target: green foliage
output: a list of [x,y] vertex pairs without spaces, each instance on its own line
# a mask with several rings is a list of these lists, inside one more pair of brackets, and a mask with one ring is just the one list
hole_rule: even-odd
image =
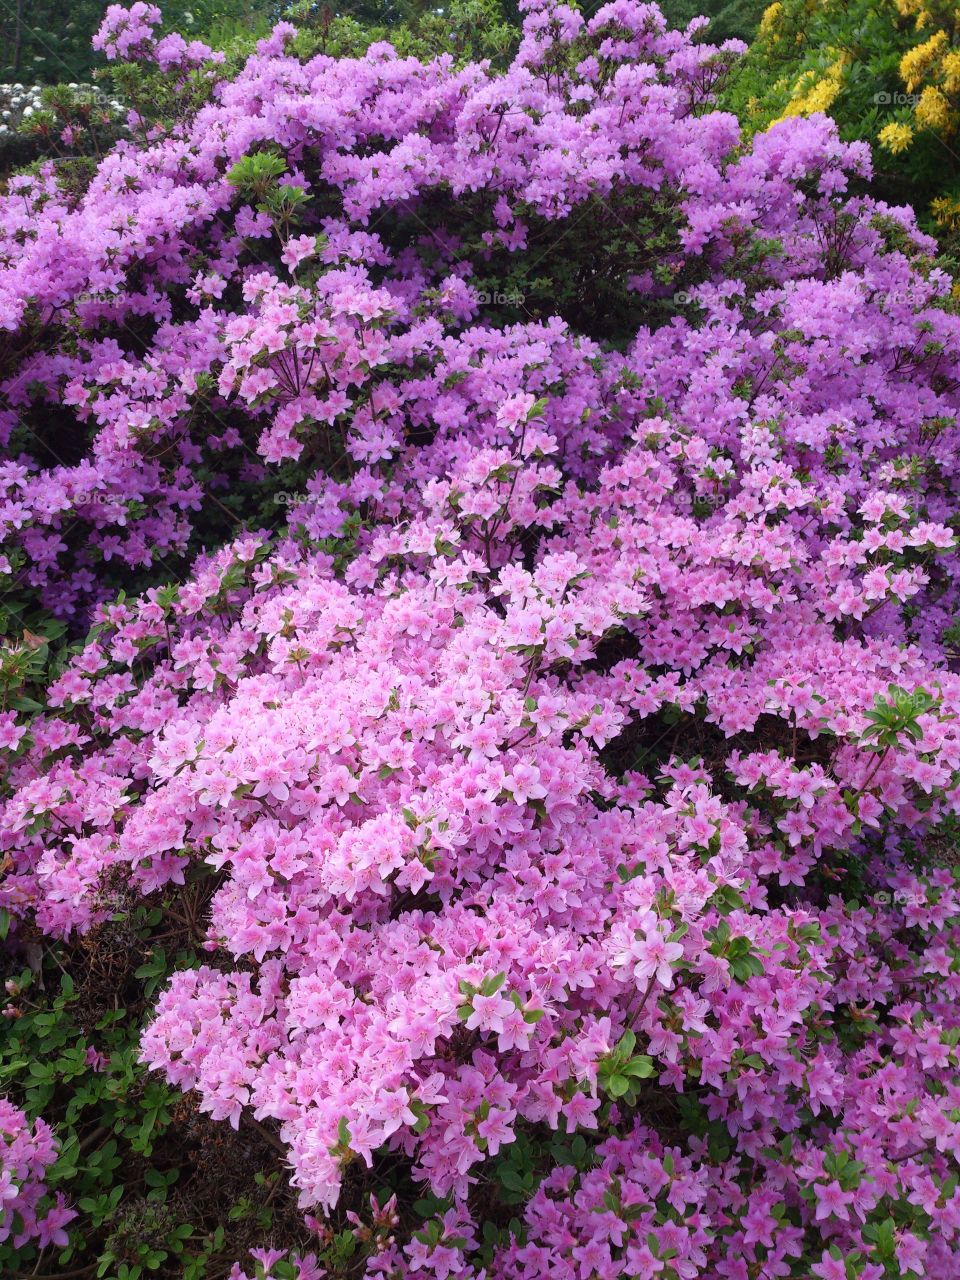
[[87,79],[95,59],[89,42],[100,23],[104,7],[98,0],[72,0],[66,13],[63,6],[44,0],[15,0],[14,4],[0,6],[0,80],[45,83]]
[[755,976],[762,976],[764,969],[763,963],[747,937],[733,934],[730,926],[726,920],[722,920],[715,928],[706,931],[706,936],[709,940],[708,952],[725,960],[735,981],[743,983]]
[[272,188],[277,178],[286,172],[286,161],[275,151],[269,150],[245,156],[227,172],[227,180],[243,195],[262,200]]
[[66,624],[41,613],[24,614],[11,602],[4,599],[0,601],[0,651],[0,709],[34,713],[42,708],[43,689],[52,664],[51,653],[57,654],[59,642],[66,633]]
[[628,1106],[635,1105],[640,1082],[651,1077],[654,1072],[653,1060],[647,1055],[633,1053],[638,1039],[632,1030],[626,1030],[613,1050],[602,1058],[598,1067],[598,1081],[601,1088],[610,1099],[623,1101]]
[[138,1041],[153,995],[173,971],[199,963],[197,918],[210,887],[202,876],[171,898],[119,909],[112,918],[76,944],[22,940],[5,954],[2,974],[8,1003],[0,1030],[0,1091],[33,1117],[42,1114],[54,1120],[61,1151],[46,1180],[52,1192],[62,1192],[82,1216],[71,1225],[69,1246],[39,1253],[33,1244],[15,1250],[10,1239],[0,1246],[0,1274],[78,1269],[104,1280],[139,1280],[146,1276],[204,1280],[222,1277],[246,1249],[278,1234],[303,1249],[308,1243],[277,1149],[249,1128],[239,1135],[198,1115],[194,1101],[168,1086],[138,1062]]
[[764,7],[764,0],[664,0],[661,7],[670,25],[683,28],[694,18],[705,15],[711,21],[705,38],[712,43],[719,43],[729,39],[738,39],[748,43],[756,32]]
[[277,234],[283,242],[289,237],[310,197],[301,187],[277,181],[288,170],[285,161],[273,150],[249,154],[231,168],[226,177],[241,195],[255,203],[258,209],[270,215]]
[[873,709],[866,712],[866,719],[872,723],[863,735],[866,740],[875,740],[877,746],[884,750],[892,749],[909,741],[918,742],[923,738],[923,729],[919,722],[919,717],[934,708],[938,701],[924,689],[908,690],[891,684],[888,689],[888,696],[877,695]]
[[300,58],[322,53],[334,56],[359,56],[374,41],[389,40],[402,56],[416,56],[427,60],[447,52],[459,63],[488,58],[496,66],[504,66],[519,41],[519,14],[512,0],[453,0],[439,8],[417,0],[382,0],[381,4],[355,0],[345,4],[316,3],[312,0],[301,0],[286,10],[284,16],[299,28],[292,47]]

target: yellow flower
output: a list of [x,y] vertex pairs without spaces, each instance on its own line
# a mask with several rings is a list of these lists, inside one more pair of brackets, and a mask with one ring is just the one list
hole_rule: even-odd
[[[957,230],[960,226],[960,201],[955,197],[942,197],[932,201],[931,210],[938,225],[951,230]],[[953,286],[953,292],[956,297],[957,285]]]
[[804,72],[794,86],[791,98],[779,119],[828,111],[840,93],[843,87],[845,56],[841,55],[825,71],[821,80],[814,79],[817,73],[813,71]]
[[953,50],[944,56],[941,64],[942,84],[947,93],[956,94],[960,88],[960,51]]
[[924,127],[943,132],[948,132],[954,127],[955,121],[949,100],[937,87],[927,85],[923,90],[915,109],[916,120]]
[[904,54],[900,63],[900,73],[908,91],[912,91],[916,87],[933,64],[940,57],[949,41],[945,30],[939,30],[925,42]]
[[913,17],[915,29],[919,31],[925,29],[935,20],[930,8],[926,6],[925,0],[894,0],[895,7],[900,15],[904,17]]
[[761,19],[758,30],[758,34],[765,35],[771,34],[773,28],[778,24],[783,11],[783,4],[776,0],[765,9]]
[[839,80],[825,79],[815,85],[807,96],[804,106],[804,113],[809,114],[828,111],[839,93],[841,86]]
[[894,155],[907,149],[913,138],[913,130],[909,124],[901,123],[890,123],[881,130],[878,136],[879,143]]

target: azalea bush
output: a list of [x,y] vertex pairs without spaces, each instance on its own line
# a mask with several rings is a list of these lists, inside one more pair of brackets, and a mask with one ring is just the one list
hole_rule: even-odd
[[[62,1129],[55,1231],[6,1255],[26,1270],[92,1262],[103,1275],[205,1275],[801,1279],[952,1277],[960,1260],[960,900],[955,857],[960,781],[957,579],[960,326],[950,278],[909,212],[869,197],[869,148],[843,142],[825,117],[788,119],[750,142],[714,101],[742,48],[669,30],[656,7],[615,0],[591,17],[536,0],[511,66],[406,57],[380,41],[358,57],[298,56],[296,31],[282,23],[235,74],[209,47],[160,33],[154,7],[110,8],[97,45],[181,90],[191,108],[159,123],[134,117],[83,193],[64,191],[53,168],[13,180],[0,205],[0,322],[4,330],[4,775],[0,901],[11,954],[27,962],[5,1017],[16,1032],[25,985],[121,928],[141,952],[113,1007],[132,1011],[137,1084],[174,1140],[182,1116],[271,1146],[301,1213],[263,1221],[234,1262],[203,1215],[166,1218],[170,1146],[131,1129],[108,1088],[70,1106],[72,1054],[115,1079],[127,1052],[100,1007],[69,1034],[47,1091],[25,1090],[22,1053],[3,1075],[14,1101]],[[142,1158],[135,1202],[114,1169],[74,1205],[70,1190],[112,1132]]]

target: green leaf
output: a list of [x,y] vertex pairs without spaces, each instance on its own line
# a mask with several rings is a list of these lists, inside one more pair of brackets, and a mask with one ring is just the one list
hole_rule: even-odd
[[641,1055],[633,1058],[621,1069],[626,1076],[638,1079],[647,1079],[654,1074],[655,1067],[652,1059],[646,1055]]
[[624,1096],[628,1091],[630,1087],[630,1083],[626,1076],[618,1074],[614,1074],[609,1077],[605,1085],[606,1092],[613,1098],[619,1098]]
[[637,1037],[633,1030],[629,1029],[624,1032],[619,1041],[616,1048],[617,1055],[623,1058],[628,1058],[632,1053],[636,1046]]

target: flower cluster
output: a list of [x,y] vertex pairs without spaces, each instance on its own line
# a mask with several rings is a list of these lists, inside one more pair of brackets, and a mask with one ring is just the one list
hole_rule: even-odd
[[39,1246],[67,1244],[66,1225],[78,1215],[67,1207],[61,1194],[51,1198],[44,1183],[45,1170],[56,1160],[57,1145],[49,1125],[39,1119],[30,1124],[22,1111],[4,1098],[0,1098],[0,1243],[12,1238],[15,1247],[34,1239]]
[[161,23],[161,11],[156,5],[137,0],[129,9],[117,4],[108,6],[101,26],[93,40],[93,47],[104,54],[109,61],[117,60],[130,63],[141,61],[155,64],[163,70],[200,66],[208,60],[223,61],[223,56],[199,40],[187,41],[177,32],[158,38],[154,30]]
[[25,86],[19,82],[12,84],[0,84],[0,133],[8,133],[30,119],[42,106],[42,90],[37,86]]
[[[17,183],[2,207],[12,251],[0,277],[4,324],[26,338],[7,383],[9,440],[44,401],[88,429],[83,458],[51,467],[19,452],[4,464],[11,568],[49,587],[70,567],[74,605],[104,586],[65,535],[77,519],[101,555],[140,565],[189,544],[193,520],[246,494],[250,524],[200,556],[182,582],[93,608],[94,627],[49,687],[47,708],[6,710],[0,907],[52,936],[90,928],[136,896],[208,883],[207,965],[178,972],[158,998],[141,1057],[218,1121],[269,1125],[284,1145],[303,1209],[329,1215],[397,1170],[434,1199],[416,1231],[372,1202],[367,1275],[467,1277],[948,1278],[960,1259],[960,884],[942,851],[960,817],[960,677],[956,671],[959,326],[950,286],[909,214],[848,193],[869,160],[822,119],[790,119],[738,151],[736,121],[707,109],[718,55],[666,29],[653,7],[615,0],[588,22],[567,7],[529,5],[522,46],[509,72],[400,59],[380,45],[358,61],[298,63],[280,29],[186,132],[115,148],[79,205],[67,206],[50,177]],[[490,263],[537,267],[546,229],[657,207],[668,226],[660,259],[585,257],[582,269],[648,317],[620,344],[577,331],[575,281],[551,317],[500,317],[477,296]],[[313,1262],[263,1250],[263,1274],[312,1274]],[[140,43],[149,11],[108,20]],[[266,518],[270,492],[300,495]]]

